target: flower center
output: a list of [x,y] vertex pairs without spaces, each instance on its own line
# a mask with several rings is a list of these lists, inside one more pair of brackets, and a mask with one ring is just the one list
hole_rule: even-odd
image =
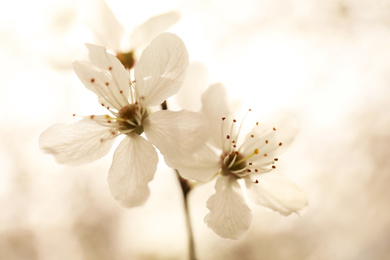
[[245,157],[240,153],[238,151],[234,151],[230,153],[225,154],[221,156],[221,169],[222,175],[228,175],[232,174],[236,177],[238,178],[243,177],[243,174],[249,170],[248,167],[251,164],[246,161],[249,159],[253,156],[259,153],[258,149],[255,149],[253,153]]
[[135,61],[134,60],[134,52],[132,51],[124,53],[118,53],[116,57],[117,57],[124,66],[127,69],[131,69],[134,65]]
[[221,165],[222,163],[221,171],[222,169],[222,175],[228,175],[232,174],[233,170],[235,172],[239,172],[243,171],[246,167],[246,161],[242,161],[242,160],[244,157],[240,154],[238,152],[232,154],[232,153],[222,156],[221,161],[222,159]]
[[139,135],[143,134],[144,129],[142,123],[143,119],[145,119],[149,114],[146,108],[143,107],[136,103],[137,104],[131,104],[127,105],[120,110],[118,115],[117,122],[118,120],[119,129],[122,133],[127,134],[133,132],[134,132]]
[[[276,168],[275,164],[278,160],[278,158],[274,157],[274,151],[284,144],[276,139],[278,138],[275,134],[277,130],[276,127],[268,128],[261,127],[258,121],[254,127],[238,147],[238,142],[243,120],[238,128],[237,132],[235,127],[237,122],[234,118],[230,127],[226,127],[225,123],[226,117],[222,117],[221,131],[223,139],[222,142],[222,154],[220,160],[221,169],[219,173],[226,176],[228,175],[232,175],[236,178],[245,178],[251,174],[256,175],[266,173]],[[258,183],[258,179],[253,182]],[[251,108],[247,111],[250,112]],[[243,117],[245,118],[248,113]]]

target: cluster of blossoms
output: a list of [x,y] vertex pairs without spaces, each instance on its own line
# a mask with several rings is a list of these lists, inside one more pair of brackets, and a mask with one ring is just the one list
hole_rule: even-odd
[[233,119],[226,99],[226,91],[221,84],[212,85],[202,96],[202,108],[200,112],[162,110],[154,112],[150,108],[161,104],[181,88],[189,62],[188,54],[183,42],[175,34],[163,33],[155,38],[142,53],[134,68],[134,80],[131,79],[130,67],[126,68],[116,56],[108,53],[104,47],[87,44],[88,58],[74,62],[73,67],[77,75],[86,87],[97,95],[100,105],[108,109],[108,115],[90,115],[71,125],[55,124],[42,133],[39,142],[42,151],[53,155],[58,163],[79,164],[91,162],[100,158],[108,153],[116,137],[120,135],[125,136],[115,151],[108,175],[108,183],[112,195],[122,206],[129,207],[141,205],[146,201],[150,193],[148,183],[152,180],[157,168],[158,158],[155,147],[161,152],[168,166],[178,170],[183,178],[203,182],[216,178],[215,194],[210,197],[207,203],[210,213],[204,218],[207,225],[223,238],[238,239],[245,233],[251,223],[251,214],[243,191],[248,190],[248,198],[256,203],[272,209],[284,215],[299,211],[307,205],[306,197],[295,185],[280,175],[267,173],[274,169],[281,149],[291,140],[293,132],[285,119],[282,125],[270,125],[256,123],[254,127],[245,137],[241,136],[242,123],[237,127],[237,120]]

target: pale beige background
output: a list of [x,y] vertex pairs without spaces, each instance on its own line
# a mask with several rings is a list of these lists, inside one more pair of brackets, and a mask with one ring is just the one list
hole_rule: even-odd
[[[390,1],[306,0],[242,1],[127,1],[111,0],[109,5],[128,31],[152,16],[174,10],[181,13],[182,19],[169,30],[179,35],[187,46],[195,75],[185,85],[182,93],[199,93],[210,83],[221,81],[235,100],[231,107],[239,106],[238,115],[249,108],[253,109],[253,117],[246,120],[263,121],[285,112],[296,118],[301,128],[294,143],[280,161],[278,169],[296,182],[307,194],[310,204],[302,216],[283,217],[260,207],[253,207],[253,222],[247,235],[240,241],[222,240],[204,225],[203,218],[207,211],[205,202],[213,190],[213,182],[191,193],[190,204],[199,259],[291,259],[304,260],[386,259],[390,253],[390,212],[389,208],[390,156]],[[70,62],[79,47],[86,41],[93,42],[92,34],[83,23],[76,0],[32,1],[15,0],[0,3],[0,10],[0,259],[64,260],[73,259],[186,259],[186,234],[179,188],[173,172],[165,166],[161,157],[158,171],[151,184],[152,194],[145,206],[129,210],[120,207],[110,195],[105,181],[113,153],[92,164],[75,167],[57,165],[51,156],[42,154],[38,148],[38,135],[53,123],[74,121],[73,113],[83,114],[98,113],[100,109],[93,94],[87,91],[71,70]],[[185,102],[193,108],[199,107],[195,99]],[[170,102],[176,109],[175,99]]]

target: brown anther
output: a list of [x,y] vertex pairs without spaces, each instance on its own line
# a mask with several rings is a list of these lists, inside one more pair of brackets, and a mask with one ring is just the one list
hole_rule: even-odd
[[122,92],[124,91],[120,90],[120,94],[124,93]]
[[272,165],[272,169],[275,169],[277,167],[274,165]]
[[232,146],[235,148],[238,146],[234,145]]
[[252,165],[254,163],[250,162],[249,161],[248,165]]
[[103,102],[101,105],[104,106],[105,106]]
[[223,122],[226,118],[227,117],[222,117]]
[[280,141],[279,146],[282,146],[282,142],[281,143]]
[[255,137],[253,136],[255,135],[251,135],[251,138]]
[[90,118],[91,120],[94,119],[94,115],[91,115]]
[[110,107],[108,106],[105,108],[110,109]]
[[107,120],[107,123],[111,123],[111,120]]
[[73,114],[73,116],[76,116],[76,114]]
[[258,172],[258,169],[255,169],[255,172]]
[[146,98],[143,96],[141,96],[141,100],[144,100]]
[[260,125],[259,124],[259,122],[256,122],[256,126]]
[[248,174],[250,172],[252,171],[249,169],[247,169]]
[[265,142],[267,145],[269,141],[267,140],[265,140]]
[[273,131],[276,131],[276,129],[277,128],[273,127]]
[[278,158],[274,158],[274,161],[278,161]]
[[109,82],[105,82],[105,85],[108,86],[109,86]]
[[230,135],[228,135],[227,134],[226,139],[230,139]]
[[267,155],[265,152],[263,156],[266,157]]
[[257,180],[255,180],[256,185],[258,183],[260,182]]
[[235,143],[235,140],[232,140],[232,143]]
[[93,83],[95,82],[95,79],[93,78],[91,78],[90,82]]
[[236,119],[233,119],[234,124],[236,121]]
[[105,140],[102,138],[101,137],[100,142],[103,142]]
[[237,151],[233,152],[237,155],[240,153]]
[[249,109],[249,111],[252,111],[252,109]]
[[113,131],[110,132],[112,133],[110,134],[115,135],[115,132]]
[[112,69],[111,65],[108,69],[111,71]]

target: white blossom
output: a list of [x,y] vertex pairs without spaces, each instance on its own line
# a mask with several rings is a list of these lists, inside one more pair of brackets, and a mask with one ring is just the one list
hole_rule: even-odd
[[226,98],[226,92],[223,86],[218,83],[209,87],[202,97],[202,112],[208,118],[210,138],[204,146],[188,157],[179,156],[168,162],[171,167],[177,168],[183,177],[203,182],[208,181],[216,177],[215,192],[207,201],[207,206],[210,211],[205,218],[206,224],[220,236],[225,238],[238,239],[246,232],[250,225],[252,216],[246,200],[245,194],[253,202],[274,210],[286,216],[294,212],[297,213],[308,204],[305,194],[293,183],[278,173],[270,172],[276,168],[275,164],[279,160],[278,156],[287,143],[290,143],[295,132],[290,120],[277,121],[273,124],[256,122],[252,130],[243,137],[241,133],[242,122],[238,127],[237,120],[231,117]]
[[[158,35],[166,30],[180,19],[180,15],[176,12],[173,11],[151,17],[143,23],[137,26],[130,32],[126,31],[124,27],[117,19],[105,0],[82,0],[82,12],[84,21],[93,34],[96,42],[106,47],[111,50],[116,52],[117,56],[127,68],[131,68],[134,61],[135,52],[140,50]],[[131,19],[131,13],[136,11],[134,10],[129,10],[129,19]]]
[[[107,108],[109,115],[90,115],[71,125],[57,124],[49,128],[41,134],[39,144],[42,151],[53,155],[58,163],[79,164],[91,162],[100,158],[108,153],[116,136],[121,135],[126,135],[114,153],[113,160],[108,176],[108,182],[111,193],[123,206],[130,207],[143,204],[149,196],[149,190],[148,183],[152,180],[157,167],[158,159],[154,144],[164,156],[169,157],[173,151],[184,151],[193,145],[191,141],[202,140],[202,117],[197,113],[185,111],[158,111],[152,113],[148,107],[158,105],[178,91],[182,84],[188,64],[188,54],[184,44],[176,35],[165,32],[152,41],[142,54],[139,62],[134,69],[135,80],[131,81],[130,74],[116,57],[106,52],[104,47],[87,44],[88,54],[88,59],[74,61],[73,66],[77,75],[87,88],[96,94],[101,105]],[[147,140],[140,134],[145,133]],[[191,135],[196,139],[188,139]]]

